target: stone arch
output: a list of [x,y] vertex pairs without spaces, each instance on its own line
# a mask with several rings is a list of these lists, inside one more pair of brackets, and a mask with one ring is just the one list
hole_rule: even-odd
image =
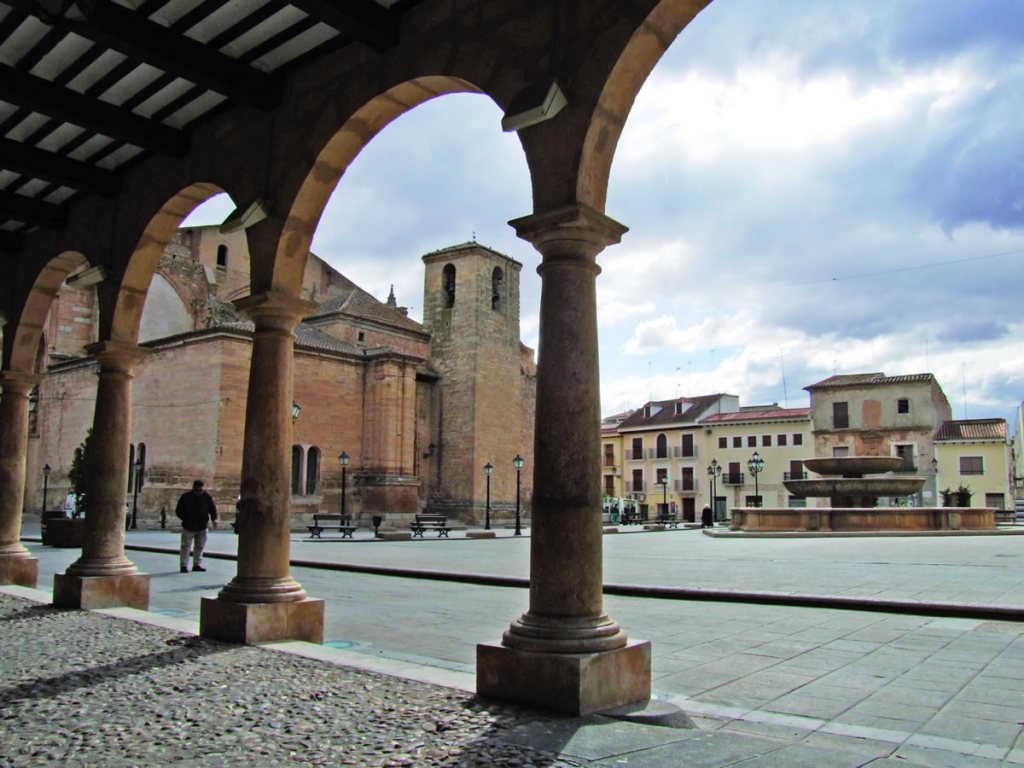
[[152,278],[156,271],[161,257],[181,223],[192,210],[211,197],[225,191],[214,184],[201,182],[188,186],[169,199],[150,219],[133,250],[119,284],[114,287],[116,294],[114,309],[106,323],[103,318],[103,303],[101,299],[101,339],[133,344],[137,343],[143,309]]
[[40,272],[27,296],[16,325],[9,332],[4,334],[3,369],[27,373],[35,372],[37,354],[47,318],[54,299],[65,279],[73,272],[89,262],[83,253],[75,251],[66,251],[52,258]]
[[577,200],[603,212],[605,207],[610,171],[616,147],[629,113],[640,89],[655,66],[678,35],[712,0],[661,0],[638,27],[619,56],[603,87],[585,136],[577,182]]
[[482,89],[459,77],[438,75],[416,78],[400,83],[371,99],[353,113],[331,137],[320,151],[300,187],[288,212],[278,243],[273,266],[272,290],[295,296],[300,296],[304,268],[313,237],[323,211],[343,174],[365,146],[392,121],[421,104],[443,95],[454,93],[483,93]]
[[139,343],[193,331],[196,326],[188,296],[178,282],[159,269],[152,277],[140,320],[138,339]]

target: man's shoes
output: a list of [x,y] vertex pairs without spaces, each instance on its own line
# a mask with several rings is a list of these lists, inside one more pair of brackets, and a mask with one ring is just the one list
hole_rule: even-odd
[[182,573],[186,573],[188,572],[188,568],[185,566],[181,566],[180,568],[180,572]]
[[192,571],[205,572],[207,569],[201,566],[195,565],[194,565],[192,569]]

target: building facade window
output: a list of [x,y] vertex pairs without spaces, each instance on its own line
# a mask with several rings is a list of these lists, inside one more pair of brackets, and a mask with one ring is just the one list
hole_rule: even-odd
[[668,449],[667,438],[665,434],[658,434],[656,441],[656,454],[655,458],[662,459],[668,458]]
[[837,446],[832,448],[832,456],[835,458],[843,458],[849,456],[849,446]]
[[306,495],[315,495],[319,484],[320,468],[320,461],[321,451],[316,447],[310,447],[307,452],[306,459],[306,486],[305,491]]
[[643,442],[642,438],[633,438],[632,443],[631,458],[635,460],[643,459]]
[[451,264],[447,264],[442,271],[442,282],[445,304],[445,308],[451,308],[455,306],[456,283],[456,268]]
[[632,475],[631,491],[634,493],[638,493],[643,492],[644,488],[643,474],[643,470],[633,470]]
[[983,457],[979,456],[959,456],[960,472],[961,475],[984,475],[984,470]]
[[1006,508],[1005,503],[1005,495],[997,493],[986,493],[985,498],[985,506],[988,508],[993,508],[998,510],[1002,510]]
[[718,437],[718,446],[720,449],[724,449],[728,447],[728,442],[726,437]]
[[690,458],[696,455],[694,443],[694,436],[690,433],[684,433],[681,438],[681,456],[685,458]]
[[603,465],[606,467],[615,467],[614,452],[614,444],[603,444],[604,456]]
[[502,297],[503,293],[503,272],[500,267],[495,267],[492,272],[492,282],[491,305],[492,310],[499,312],[503,311]]
[[742,437],[735,436],[732,440],[732,448],[742,448]]
[[787,446],[788,434],[779,434],[776,436],[777,446],[782,447]]
[[788,506],[791,508],[807,508],[807,499],[790,496],[788,499]]
[[897,401],[897,413],[902,414],[910,414],[910,402],[908,398],[899,398]]
[[681,481],[682,479],[681,489],[684,491],[694,491],[696,488],[695,484],[694,469],[691,467],[682,468],[682,474]]
[[604,475],[604,495],[606,496],[613,497],[615,493],[614,482],[614,475]]
[[752,448],[757,447],[757,436],[747,436],[747,446]]
[[762,447],[771,447],[772,441],[771,435],[762,435],[762,439],[761,443]]
[[129,469],[128,474],[127,491],[129,494],[133,492],[134,486],[135,445],[130,443],[129,450],[129,458],[128,465]]
[[849,428],[848,402],[833,402],[833,429],[845,429]]
[[917,465],[916,466],[915,447],[913,444],[899,444],[895,446],[895,455],[899,457],[903,460],[903,464],[894,471],[916,471]]
[[291,473],[291,491],[292,495],[300,495],[302,488],[302,476],[303,450],[301,446],[297,445],[293,445],[292,450]]
[[228,260],[228,247],[224,244],[218,245],[217,254],[217,267],[226,268]]
[[800,433],[794,433],[792,436],[792,446],[803,446],[803,435]]

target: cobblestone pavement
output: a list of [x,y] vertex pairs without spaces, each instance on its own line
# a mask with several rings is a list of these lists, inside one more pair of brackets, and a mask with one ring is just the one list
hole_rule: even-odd
[[63,610],[0,594],[0,766],[72,765],[221,765],[496,766],[568,766],[578,764],[527,747],[498,742],[495,735],[514,726],[545,720],[544,715],[481,702],[463,692],[355,670],[259,648],[226,644],[90,612]]

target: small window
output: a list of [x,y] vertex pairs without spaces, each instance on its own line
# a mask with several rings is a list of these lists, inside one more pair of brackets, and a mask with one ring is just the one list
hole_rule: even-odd
[[895,455],[903,459],[903,464],[894,471],[916,471],[915,448],[914,444],[901,444],[895,446]]
[[633,438],[632,445],[631,458],[635,460],[643,459],[643,442],[642,438]]
[[663,468],[658,468],[656,471],[656,484],[660,486],[663,482],[667,482],[667,469]]
[[897,400],[897,413],[902,414],[909,414],[910,410],[910,403],[909,399],[905,398],[901,398]]
[[456,283],[456,269],[452,264],[448,264],[443,268],[442,275],[442,283],[444,295],[444,304],[445,308],[453,308],[455,303]]
[[661,459],[668,458],[668,449],[667,438],[665,434],[658,434],[656,442],[656,458]]
[[803,437],[802,433],[794,433],[792,436],[792,446],[803,446]]
[[782,447],[787,446],[787,442],[788,434],[779,434],[776,436],[777,446]]
[[959,458],[960,466],[960,475],[984,475],[983,457],[979,456],[962,456]]
[[735,436],[732,440],[732,448],[742,448],[742,437]]
[[138,445],[136,462],[139,466],[138,472],[136,478],[138,492],[141,492],[144,484],[144,479],[146,468],[146,445],[140,442]]
[[360,330],[357,334],[357,340],[359,344],[365,343],[365,332],[361,331]]
[[135,444],[130,444],[129,448],[128,475],[127,492],[132,494],[134,487],[134,475],[135,453]]
[[217,254],[217,266],[221,268],[226,268],[228,259],[228,247],[224,244],[218,245]]
[[807,499],[790,496],[788,499],[788,506],[791,508],[807,508]]
[[848,402],[835,402],[833,405],[833,429],[848,429],[849,425]]
[[747,447],[757,447],[757,436],[747,436]]
[[305,491],[306,495],[316,495],[319,483],[320,461],[320,453],[319,449],[315,447],[311,447],[307,452],[306,473],[306,487]]
[[502,312],[503,271],[499,267],[495,267],[492,272],[492,286],[491,307],[493,311]]
[[683,404],[680,402],[676,402],[674,411],[675,415],[682,415],[683,411]]
[[985,506],[988,508],[993,508],[999,510],[1003,510],[1006,508],[1005,503],[1005,495],[996,493],[985,493]]
[[718,437],[718,446],[720,449],[724,449],[728,447],[728,442],[726,437]]
[[849,446],[838,446],[832,448],[832,456],[835,458],[844,458],[849,456]]
[[762,447],[771,447],[772,441],[771,435],[762,435]]

